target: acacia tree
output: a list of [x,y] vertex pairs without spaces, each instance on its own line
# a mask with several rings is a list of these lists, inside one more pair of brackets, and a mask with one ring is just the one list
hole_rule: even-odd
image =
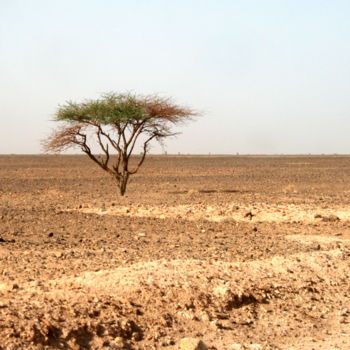
[[[54,120],[63,123],[52,135],[43,141],[43,147],[46,152],[61,152],[74,147],[78,147],[92,160],[116,180],[121,196],[125,194],[130,175],[136,174],[144,161],[149,149],[150,142],[154,139],[160,142],[165,138],[176,135],[172,130],[172,126],[183,123],[198,114],[192,109],[174,104],[170,99],[157,96],[158,95],[144,96],[128,93],[124,94],[110,93],[102,95],[100,99],[92,100],[87,100],[81,103],[69,102],[59,107]],[[130,162],[131,157],[136,148],[141,146],[142,152],[136,163],[132,168]],[[97,145],[99,152],[93,152]]]

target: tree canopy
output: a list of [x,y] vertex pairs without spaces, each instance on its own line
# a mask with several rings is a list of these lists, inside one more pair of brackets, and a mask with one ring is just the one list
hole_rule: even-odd
[[[61,152],[74,147],[79,147],[92,160],[116,179],[122,195],[124,195],[130,174],[135,174],[143,163],[149,148],[150,142],[154,139],[160,142],[165,138],[176,135],[172,130],[173,126],[184,122],[199,114],[192,109],[174,104],[171,99],[153,95],[145,96],[128,93],[108,93],[95,100],[89,100],[79,103],[70,101],[58,108],[54,121],[61,122],[61,126],[49,137],[43,142],[44,150],[48,152]],[[141,155],[132,169],[130,166],[130,158],[137,146],[138,140],[141,147]],[[96,144],[99,148],[100,154],[92,152]],[[115,160],[111,160],[111,154],[116,154]]]

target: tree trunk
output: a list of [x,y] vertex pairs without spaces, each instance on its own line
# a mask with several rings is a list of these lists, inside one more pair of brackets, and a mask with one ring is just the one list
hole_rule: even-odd
[[119,187],[121,196],[125,196],[123,195],[125,194],[128,180],[128,175],[125,176],[121,178],[123,179],[120,180]]

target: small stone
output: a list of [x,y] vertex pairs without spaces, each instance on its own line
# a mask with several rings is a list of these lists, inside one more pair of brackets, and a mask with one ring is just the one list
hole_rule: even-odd
[[232,350],[243,350],[244,348],[245,347],[241,344],[232,344],[229,349]]
[[349,309],[345,307],[341,309],[340,314],[342,316],[348,316],[350,313]]
[[199,317],[199,319],[205,322],[211,321],[210,320],[210,316],[207,312],[203,311],[202,311]]
[[251,345],[247,345],[246,348],[250,350],[262,350],[263,348],[264,347],[260,344],[249,344]]
[[15,240],[13,239],[8,240],[4,239],[1,237],[0,238],[0,243],[15,243]]
[[219,320],[221,321],[217,321],[216,324],[217,328],[220,329],[228,330],[232,330],[234,329],[234,325],[233,325],[232,321],[228,320]]
[[66,343],[68,344],[70,349],[75,350],[80,350],[80,348],[79,344],[77,344],[74,340],[70,340]]
[[229,287],[223,285],[219,285],[217,286],[213,289],[213,293],[216,297],[220,297],[224,296],[230,291]]
[[54,251],[53,254],[56,258],[61,258],[63,255],[64,254],[60,251]]
[[330,215],[328,216],[324,216],[322,217],[322,221],[327,222],[335,222],[340,220],[338,216],[334,215]]
[[251,212],[253,211],[251,211],[247,212],[244,216],[244,217],[250,219],[248,220],[252,220],[252,218],[256,215]]
[[206,350],[208,349],[207,345],[197,338],[183,338],[180,340],[179,347],[182,350]]
[[53,237],[54,233],[52,232],[51,231],[48,235],[49,238]]
[[162,345],[163,346],[170,346],[175,345],[175,342],[172,337],[166,337],[163,342]]
[[114,349],[125,349],[126,345],[126,344],[123,338],[121,337],[117,337],[112,341],[110,342],[110,346],[111,344]]

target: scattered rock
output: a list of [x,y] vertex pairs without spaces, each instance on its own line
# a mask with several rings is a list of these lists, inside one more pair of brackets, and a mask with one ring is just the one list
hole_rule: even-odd
[[0,243],[15,243],[15,240],[13,239],[9,240],[3,239],[1,236],[0,238]]
[[172,337],[166,337],[163,342],[162,345],[163,346],[170,346],[175,345],[175,342]]
[[250,218],[248,219],[252,220],[252,218],[256,215],[251,212],[253,211],[251,211],[247,212],[244,216],[246,218]]
[[322,217],[322,221],[327,222],[335,222],[340,220],[341,219],[337,216],[332,214],[333,215],[325,216]]
[[197,338],[183,338],[180,340],[179,347],[182,350],[206,350],[208,349],[207,345]]
[[132,320],[123,320],[121,323],[121,327],[124,338],[131,339],[131,338],[136,341],[138,341],[142,339],[143,338],[143,334],[142,331],[138,325]]
[[320,219],[325,222],[335,222],[340,220],[341,219],[337,216],[333,214],[329,215],[328,216],[319,214],[315,214],[314,217],[316,219]]
[[233,325],[232,321],[228,320],[219,320],[221,321],[217,321],[216,324],[217,328],[220,329],[229,330],[233,330],[234,328],[234,323]]
[[243,350],[246,348],[241,344],[232,344],[229,349],[232,350]]
[[340,314],[342,316],[346,316],[350,315],[350,310],[347,308],[345,307],[341,309]]
[[112,349],[128,349],[129,347],[128,345],[122,337],[116,337],[115,339],[110,342],[110,344],[109,344]]
[[72,339],[67,342],[67,343],[69,347],[69,349],[74,350],[79,350],[81,349],[79,345],[79,343],[78,345],[74,339]]
[[54,251],[53,254],[53,256],[57,257],[55,258],[59,258],[63,257],[63,252],[59,251]]
[[228,287],[224,285],[217,285],[213,290],[213,294],[217,297],[222,297],[226,295],[230,291],[229,287]]

